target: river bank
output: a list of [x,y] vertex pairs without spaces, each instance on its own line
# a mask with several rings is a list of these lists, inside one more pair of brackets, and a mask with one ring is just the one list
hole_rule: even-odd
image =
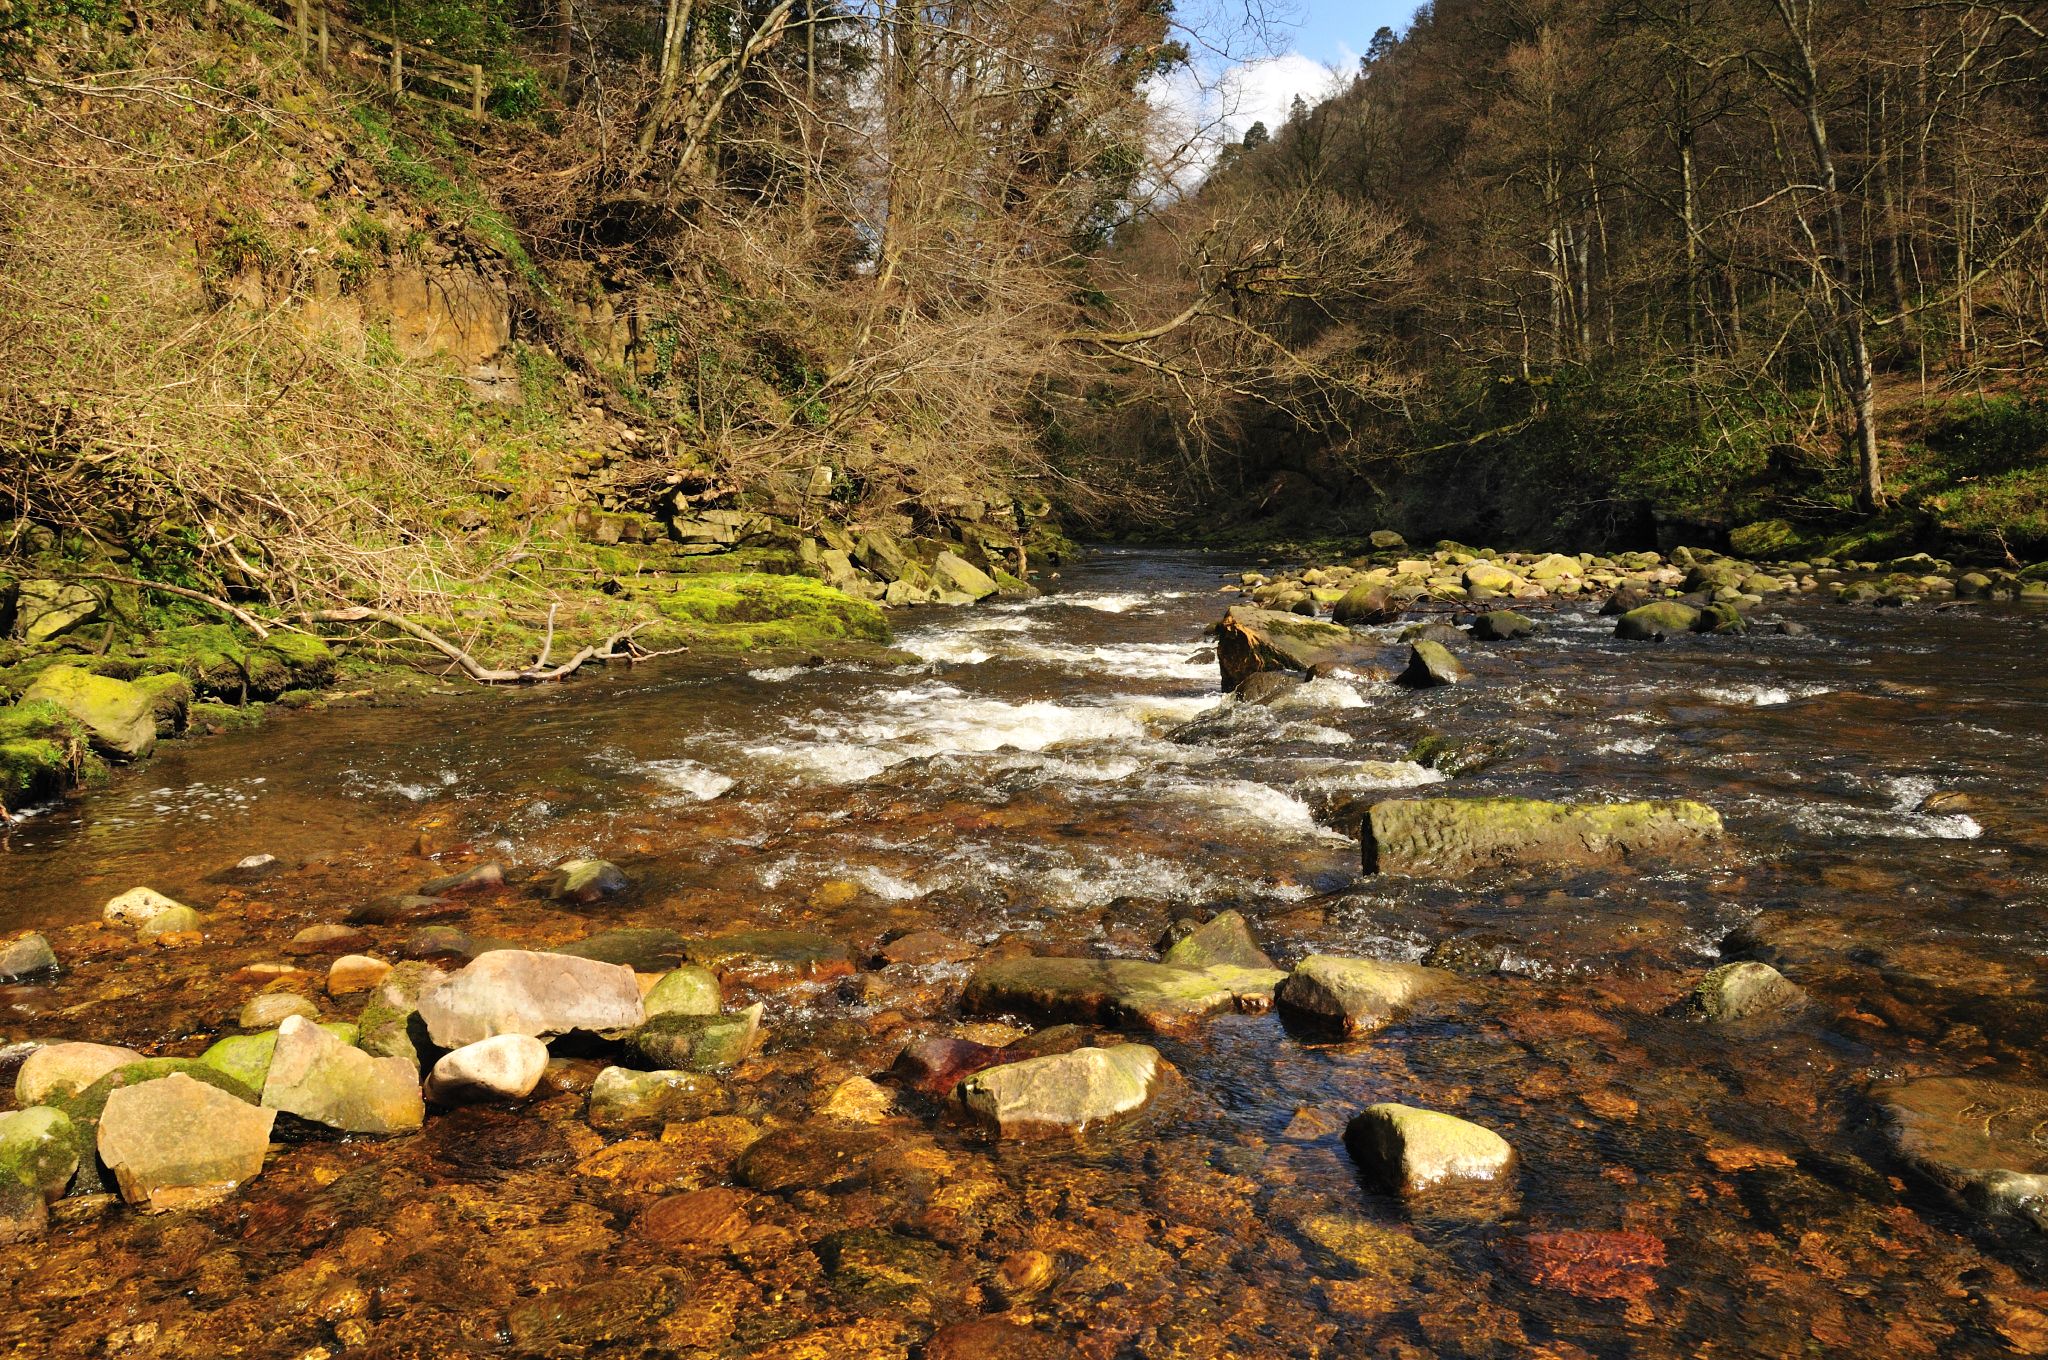
[[[898,616],[896,644],[919,660],[894,670],[765,666],[718,678],[659,669],[516,693],[432,693],[393,709],[315,713],[287,730],[170,747],[123,779],[18,826],[0,872],[12,928],[40,930],[63,968],[4,988],[18,1040],[84,1040],[193,1060],[236,1034],[251,999],[296,994],[321,1022],[375,1027],[337,954],[456,970],[491,946],[612,955],[649,975],[709,968],[728,1018],[761,1004],[759,1045],[668,1116],[627,1130],[593,1097],[605,1069],[648,1070],[644,1044],[563,1038],[527,1100],[431,1106],[418,1133],[346,1138],[304,1122],[218,1204],[154,1215],[88,1194],[57,1200],[42,1243],[4,1251],[9,1343],[55,1352],[292,1346],[337,1354],[560,1353],[606,1346],[708,1356],[883,1355],[1750,1354],[1875,1344],[1930,1353],[2023,1353],[2038,1335],[2040,1243],[2023,1219],[1957,1208],[1893,1141],[1883,1082],[1966,1075],[2039,1088],[2047,728],[2033,666],[2040,612],[2020,601],[1875,610],[1787,592],[1770,609],[1803,631],[1681,634],[1659,645],[1620,640],[1593,598],[1545,602],[1532,637],[1455,644],[1472,677],[1425,691],[1333,671],[1254,703],[1220,699],[1217,660],[1202,638],[1257,563],[1114,551],[1077,565],[1046,599]],[[1156,1008],[1088,1004],[1081,1034],[1054,1029],[1081,1002],[990,991],[1003,966],[1044,957],[1153,964],[1192,920],[1232,911],[1285,976],[1328,954],[1423,970],[1439,984],[1349,1040],[1243,1002],[1160,1026]],[[1355,810],[1394,799],[1479,796],[1581,801],[1695,799],[1726,823],[1712,850],[1649,861],[1419,876],[1363,873]],[[929,1087],[933,1041],[1013,1045],[1000,1066],[1066,1046],[1152,1049],[1174,1073],[1129,1114],[1081,1136],[1017,1141]],[[1414,1198],[1385,1187],[1346,1147],[1345,1127],[1382,1101],[1449,1112],[1507,1140],[1516,1169],[1476,1194]],[[1702,979],[1737,960],[1774,965],[1807,1003],[1729,1030],[1687,1014]],[[104,904],[142,883],[197,908],[198,936],[146,943],[99,922]],[[559,864],[590,857],[615,863],[627,886],[612,895],[551,897]],[[1372,647],[1399,654],[1406,619],[1360,627]],[[495,862],[466,892],[420,890]]]

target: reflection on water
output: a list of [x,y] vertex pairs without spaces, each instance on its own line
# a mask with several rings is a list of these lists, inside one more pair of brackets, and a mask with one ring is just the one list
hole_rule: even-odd
[[[1355,1045],[1306,1045],[1269,1017],[1233,1016],[1164,1049],[1186,1079],[1168,1107],[1137,1126],[1069,1147],[991,1148],[916,1105],[885,1124],[861,1175],[774,1194],[735,1187],[733,1158],[766,1130],[819,1127],[814,1112],[846,1077],[883,1072],[910,1038],[963,1031],[953,1002],[967,965],[907,964],[768,992],[770,1046],[733,1078],[735,1113],[609,1141],[581,1117],[594,1058],[562,1060],[532,1106],[437,1117],[408,1141],[293,1145],[226,1206],[165,1217],[67,1211],[47,1244],[0,1250],[7,1344],[43,1354],[902,1356],[932,1354],[1143,1356],[2029,1354],[2048,1352],[2042,1235],[1981,1227],[1910,1180],[1887,1154],[1864,1093],[1873,1078],[1965,1071],[2039,1083],[2048,1006],[2048,704],[2037,619],[2014,608],[1932,613],[1795,605],[1814,633],[1621,645],[1589,611],[1556,615],[1528,642],[1471,648],[1473,683],[1415,695],[1362,677],[1320,679],[1271,709],[1219,705],[1201,628],[1221,610],[1217,562],[1166,553],[1105,553],[1044,600],[909,617],[902,644],[925,663],[893,674],[832,667],[608,677],[530,694],[447,693],[415,706],[282,717],[259,733],[175,745],[147,768],[21,825],[0,862],[0,906],[10,924],[49,927],[72,968],[54,984],[4,989],[11,1036],[80,1037],[190,1054],[227,1026],[252,987],[229,978],[295,933],[485,855],[506,861],[516,882],[459,923],[476,939],[555,944],[617,925],[661,925],[691,936],[765,925],[826,931],[870,957],[886,936],[934,928],[980,948],[1019,934],[1039,948],[1147,957],[1174,916],[1237,907],[1284,962],[1313,951],[1463,959],[1472,975],[1454,999]],[[1436,884],[1359,877],[1356,810],[1388,790],[1703,799],[1728,817],[1730,848],[1713,863],[1637,873]],[[1352,1112],[1383,1098],[1449,1109],[1499,1129],[1522,1157],[1511,1201],[1482,1213],[1395,1204],[1360,1187],[1338,1137]],[[1817,1004],[1789,1028],[1732,1040],[1667,1013],[1732,936],[1804,985]],[[206,945],[153,953],[85,927],[106,897],[141,882],[213,910]],[[626,901],[573,910],[542,902],[523,879],[574,853],[615,859],[637,882]],[[1407,757],[1428,733],[1513,739],[1505,759],[1452,781]],[[293,866],[260,884],[226,888],[209,876],[257,852]],[[996,1314],[1023,1334],[939,1330]],[[368,928],[388,957],[409,929]]]

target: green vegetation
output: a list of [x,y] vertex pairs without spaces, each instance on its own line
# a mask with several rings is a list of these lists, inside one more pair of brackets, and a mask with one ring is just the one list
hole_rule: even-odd
[[837,641],[887,643],[891,634],[881,610],[808,578],[759,574],[704,574],[663,593],[655,603],[662,616],[683,625],[687,636],[735,650],[766,648],[804,648]]

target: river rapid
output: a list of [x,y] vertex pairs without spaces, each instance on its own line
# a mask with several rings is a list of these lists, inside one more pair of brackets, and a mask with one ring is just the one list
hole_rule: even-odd
[[[465,692],[281,718],[258,731],[171,745],[146,767],[17,825],[0,860],[0,925],[48,931],[68,967],[53,980],[0,988],[8,1038],[81,1038],[188,1056],[228,1031],[255,985],[238,968],[275,958],[294,933],[483,858],[505,863],[513,882],[452,922],[475,941],[545,948],[625,925],[700,935],[793,928],[845,940],[865,966],[852,976],[764,986],[766,1045],[731,1076],[733,1113],[625,1139],[592,1131],[582,1109],[601,1056],[565,1047],[531,1103],[433,1114],[416,1137],[295,1142],[224,1204],[178,1214],[61,1205],[47,1242],[0,1248],[0,1339],[20,1355],[1012,1357],[2048,1355],[2048,1234],[1967,1214],[1898,1163],[1867,1093],[1874,1080],[1962,1073],[2048,1083],[2048,631],[2024,605],[1877,610],[1796,600],[1779,608],[1811,631],[1625,644],[1587,603],[1544,614],[1538,637],[1465,649],[1469,683],[1416,693],[1365,678],[1319,678],[1269,708],[1224,701],[1203,634],[1241,564],[1192,553],[1101,551],[1036,600],[899,615],[900,645],[924,661],[892,672],[833,666],[712,674],[681,665],[514,694]],[[1269,1015],[1225,1014],[1192,1037],[1156,1041],[1181,1080],[1137,1122],[1080,1138],[994,1144],[909,1094],[863,1128],[861,1163],[773,1193],[735,1186],[734,1156],[765,1129],[811,1128],[847,1078],[882,1075],[913,1038],[1006,1033],[956,1009],[972,961],[871,966],[886,939],[928,929],[989,949],[1151,958],[1172,921],[1237,909],[1282,967],[1312,952],[1430,961],[1463,974],[1456,993],[1356,1043],[1313,1042]],[[1729,836],[1709,857],[1656,868],[1436,881],[1361,874],[1357,813],[1396,791],[1598,800],[1691,797],[1720,811]],[[1340,1137],[1349,1117],[1376,1100],[1441,1108],[1501,1132],[1519,1154],[1511,1184],[1480,1202],[1407,1205],[1362,1183]],[[1735,956],[1774,962],[1814,1003],[1790,1024],[1730,1034],[1673,1013],[1703,972]],[[108,898],[140,883],[209,910],[204,944],[160,951],[88,927]],[[537,896],[547,866],[579,854],[614,860],[634,882],[624,897],[577,908]],[[1493,761],[1454,778],[1407,758],[1432,733],[1487,744]],[[286,866],[260,882],[224,883],[221,870],[260,853]],[[366,926],[371,953],[397,957],[413,926]],[[360,1001],[316,995],[326,1018],[352,1019]]]

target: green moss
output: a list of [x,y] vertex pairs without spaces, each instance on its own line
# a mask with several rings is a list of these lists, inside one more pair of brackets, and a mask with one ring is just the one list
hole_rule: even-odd
[[0,709],[0,804],[12,809],[53,797],[96,773],[97,759],[88,752],[85,728],[54,703],[37,701]]
[[839,641],[887,642],[891,634],[880,608],[805,577],[751,573],[710,575],[681,583],[655,601],[661,615],[682,625],[690,636],[701,641],[732,648],[799,647]]
[[191,684],[185,677],[173,671],[140,676],[133,683],[149,697],[160,735],[169,735],[183,730],[195,697]]
[[266,707],[261,704],[237,705],[200,701],[191,706],[188,722],[191,729],[203,732],[226,732],[250,729],[260,725]]

